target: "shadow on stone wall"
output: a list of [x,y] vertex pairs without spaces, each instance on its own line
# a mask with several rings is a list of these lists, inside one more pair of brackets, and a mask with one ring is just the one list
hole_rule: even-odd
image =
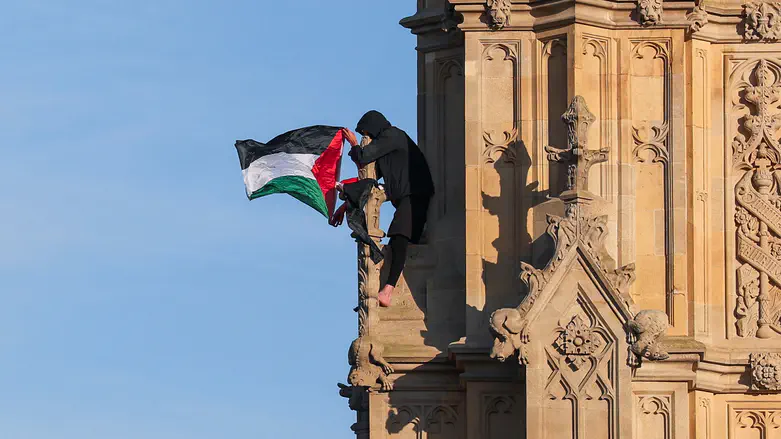
[[[483,261],[483,281],[486,289],[485,308],[481,311],[473,309],[480,316],[469,316],[469,318],[479,318],[487,333],[487,323],[490,316],[496,309],[517,306],[526,291],[521,291],[521,284],[518,278],[521,260],[536,266],[545,261],[545,256],[553,251],[548,239],[539,243],[534,241],[529,225],[529,217],[533,208],[548,201],[550,190],[538,191],[539,181],[527,183],[532,163],[531,157],[524,142],[520,141],[506,150],[494,165],[500,177],[500,196],[491,196],[483,193],[483,208],[498,219],[498,233],[492,244],[496,250],[496,262]],[[506,199],[514,195],[516,200]],[[516,179],[516,173],[521,173]]]
[[[520,141],[503,152],[494,165],[500,177],[500,196],[483,195],[483,208],[498,219],[498,233],[492,244],[496,250],[496,261],[483,263],[483,280],[486,286],[486,304],[483,310],[464,303],[464,297],[450,312],[463,312],[465,321],[478,321],[486,333],[478,342],[485,344],[486,352],[490,349],[491,336],[488,329],[488,320],[492,312],[501,307],[516,307],[525,293],[518,278],[520,259],[537,267],[543,264],[553,251],[552,241],[545,235],[536,241],[528,227],[531,208],[548,201],[549,190],[538,191],[539,182],[527,183],[532,160],[524,142]],[[466,415],[466,402],[458,392],[462,392],[461,373],[447,357],[447,351],[443,355],[423,364],[411,371],[407,371],[394,381],[394,389],[389,395],[389,410],[385,423],[386,432],[402,437],[419,437],[422,432],[429,438],[455,439],[464,437],[463,429]],[[441,348],[444,342],[438,326],[449,317],[437,315],[435,319],[430,319],[440,311],[418,301],[427,300],[428,294],[412,294],[419,308],[426,310],[426,330],[420,332],[426,345]],[[519,415],[513,411],[519,407],[496,408],[494,431],[506,431],[502,423],[515,423]],[[501,374],[521,380],[521,367],[514,361],[495,363]],[[449,387],[453,392],[438,392],[440,398],[428,393],[427,381],[436,374],[439,380],[445,379],[449,386],[436,385],[438,388]],[[450,337],[444,345],[466,335],[465,329],[458,337]]]

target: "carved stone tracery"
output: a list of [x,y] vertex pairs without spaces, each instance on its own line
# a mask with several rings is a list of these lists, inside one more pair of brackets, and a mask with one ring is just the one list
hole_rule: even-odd
[[742,98],[748,105],[737,102],[734,108],[748,110],[742,118],[742,129],[736,135],[732,143],[734,169],[745,171],[735,187],[736,256],[743,265],[737,269],[736,329],[739,336],[746,337],[771,338],[781,333],[781,224],[781,150],[776,133],[781,124],[781,113],[778,108],[781,98],[781,68],[764,59],[759,59],[752,70],[746,70],[736,85]]

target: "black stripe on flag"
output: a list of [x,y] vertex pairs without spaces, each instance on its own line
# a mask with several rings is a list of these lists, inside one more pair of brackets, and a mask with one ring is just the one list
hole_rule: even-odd
[[311,154],[319,156],[326,150],[337,133],[342,128],[322,125],[317,125],[293,130],[278,136],[264,144],[250,139],[236,142],[235,146],[238,152],[242,170],[247,169],[252,162],[264,156],[277,153],[300,154]]

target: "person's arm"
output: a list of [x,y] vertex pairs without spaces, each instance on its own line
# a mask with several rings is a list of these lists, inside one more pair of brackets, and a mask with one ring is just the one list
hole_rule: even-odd
[[358,166],[364,166],[375,161],[399,148],[400,142],[393,138],[382,137],[379,139],[372,139],[372,141],[369,145],[362,147],[358,145],[353,145],[349,153],[349,155]]
[[339,208],[335,210],[332,217],[329,220],[329,224],[333,226],[333,227],[337,227],[343,223],[344,218],[348,203],[344,202]]

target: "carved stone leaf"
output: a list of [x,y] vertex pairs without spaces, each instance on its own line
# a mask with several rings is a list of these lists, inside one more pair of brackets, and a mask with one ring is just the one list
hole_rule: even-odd
[[687,21],[689,21],[689,28],[692,33],[696,33],[700,31],[709,21],[708,14],[703,8],[702,4],[699,4],[688,14],[686,16]]
[[636,160],[641,163],[646,161],[644,155],[647,151],[651,153],[651,160],[655,163],[661,163],[667,165],[669,162],[669,153],[666,145],[669,128],[669,123],[666,121],[659,126],[650,126],[649,132],[644,136],[641,134],[646,130],[636,127],[632,127],[634,141],[636,145],[633,154]]
[[[759,59],[750,71],[746,70],[738,83],[749,114],[742,116],[742,128],[747,135],[737,132],[732,143],[734,168],[745,171],[735,187],[736,258],[744,264],[738,270],[737,298],[735,308],[737,334],[742,337],[773,338],[779,334],[779,288],[781,284],[781,196],[776,172],[781,163],[781,146],[778,141],[777,132],[781,124],[781,115],[778,108],[781,97],[781,69],[776,64],[764,59]],[[734,103],[735,109],[744,104]],[[759,281],[763,275],[768,282]]]

